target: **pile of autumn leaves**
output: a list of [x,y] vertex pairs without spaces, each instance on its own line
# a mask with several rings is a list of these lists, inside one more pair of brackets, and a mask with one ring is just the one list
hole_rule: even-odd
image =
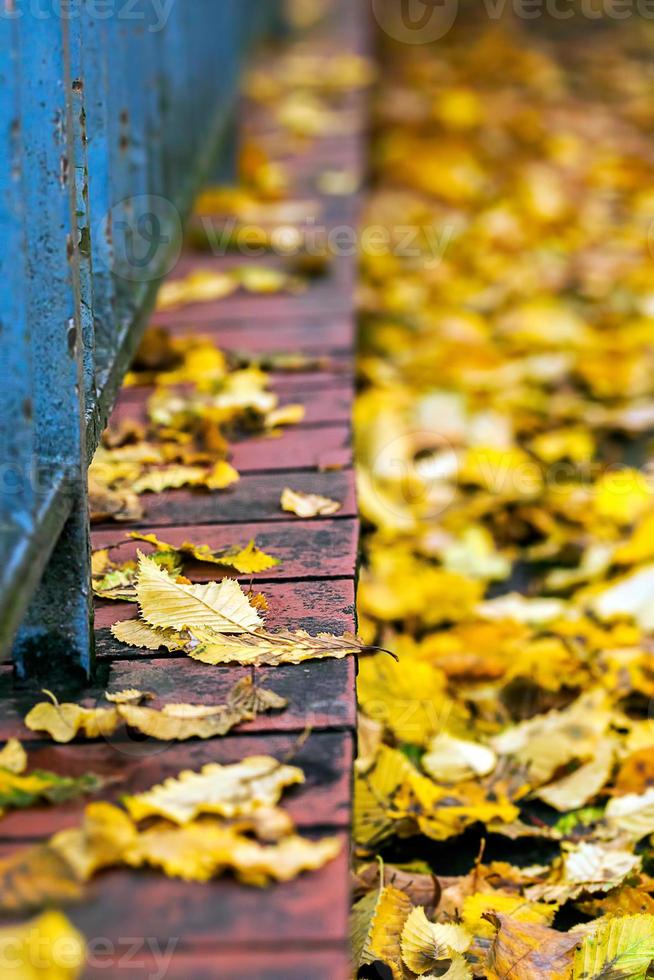
[[654,266],[648,235],[654,209],[651,143],[652,86],[628,25],[596,33],[588,46],[547,39],[510,19],[490,26],[478,13],[468,22],[463,15],[438,49],[401,47],[390,53],[379,100],[377,182],[366,220],[395,232],[413,223],[422,253],[363,254],[361,392],[356,409],[360,507],[367,526],[359,596],[361,636],[398,653],[399,664],[377,657],[362,661],[359,678],[361,717],[355,817],[357,903],[354,910],[355,963],[361,977],[377,976],[382,962],[396,980],[425,977],[559,980],[648,976],[654,957],[654,725],[650,719],[654,685],[654,486],[650,478],[654,401]]

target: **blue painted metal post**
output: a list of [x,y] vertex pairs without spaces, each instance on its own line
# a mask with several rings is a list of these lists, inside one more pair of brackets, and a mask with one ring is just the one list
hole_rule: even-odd
[[[0,152],[4,164],[0,169],[0,279],[0,441],[3,448],[0,476],[0,594],[12,593],[17,577],[24,576],[29,565],[29,556],[25,541],[33,533],[36,508],[32,475],[34,466],[32,380],[29,322],[26,307],[26,257],[25,226],[21,188],[22,169],[18,27],[14,20],[3,18],[0,22]],[[0,637],[5,644],[10,640],[23,609],[20,595],[16,595],[0,620]]]
[[23,180],[22,192],[25,209],[27,253],[27,314],[32,327],[32,362],[34,366],[34,413],[37,456],[42,462],[47,494],[52,492],[50,484],[63,478],[62,505],[69,515],[14,645],[14,664],[19,675],[46,673],[50,679],[59,667],[69,673],[75,667],[89,675],[94,661],[90,577],[90,548],[86,483],[84,340],[80,283],[80,257],[76,207],[76,151],[80,147],[74,131],[71,66],[69,24],[56,3],[54,20],[43,20],[27,14],[18,22],[20,39]]

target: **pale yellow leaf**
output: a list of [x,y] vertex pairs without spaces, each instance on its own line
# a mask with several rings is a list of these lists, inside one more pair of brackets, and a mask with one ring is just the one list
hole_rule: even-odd
[[213,665],[229,663],[238,663],[244,665],[260,665],[297,664],[307,660],[328,658],[341,659],[349,655],[366,652],[366,646],[352,635],[339,637],[328,634],[311,635],[302,630],[281,630],[274,632],[259,630],[239,636],[227,636],[204,629],[191,629],[189,631],[190,639],[184,648],[192,658]]
[[486,917],[489,912],[505,914],[518,922],[534,923],[544,925],[551,925],[559,906],[553,903],[549,904],[529,900],[519,894],[508,894],[497,891],[486,893],[481,892],[465,897],[462,908],[462,920],[467,929],[477,937],[492,938],[496,932]]
[[428,745],[427,751],[421,760],[421,767],[437,782],[456,782],[476,776],[485,776],[492,772],[497,762],[497,756],[491,748],[477,743],[456,738],[445,732],[434,737]]
[[453,954],[450,958],[451,962],[447,970],[437,976],[433,974],[424,974],[424,980],[473,980],[473,973],[472,969],[464,957],[459,954]]
[[129,816],[119,808],[108,803],[98,802],[87,805],[83,822],[80,828],[71,828],[56,833],[50,840],[49,847],[66,861],[73,870],[78,880],[84,882],[90,880],[96,872],[104,868],[122,864],[127,847],[137,838],[137,830]]
[[212,467],[202,481],[203,485],[211,490],[222,490],[240,481],[240,474],[231,464],[224,460],[220,460]]
[[282,491],[281,502],[282,510],[292,513],[301,518],[312,518],[318,516],[328,516],[336,513],[341,509],[342,504],[329,498],[316,494],[308,494],[301,491],[295,491],[287,487]]
[[225,705],[212,708],[198,705],[168,705],[161,711],[137,705],[124,704],[119,707],[120,716],[125,723],[144,734],[162,741],[181,741],[193,738],[207,739],[224,735],[243,720],[242,714]]
[[390,885],[382,889],[373,912],[369,930],[361,956],[361,964],[372,963],[378,960],[390,967],[394,980],[403,980],[402,955],[400,941],[405,923],[412,909],[412,903],[408,896]]
[[654,787],[651,787],[641,794],[629,794],[609,800],[603,815],[610,831],[625,835],[636,841],[654,832]]
[[558,811],[563,813],[582,808],[594,798],[606,784],[612,772],[615,753],[615,744],[610,740],[603,740],[596,747],[594,757],[589,761],[570,774],[537,790],[534,795]]
[[185,486],[195,486],[205,483],[206,471],[203,467],[183,465],[172,465],[151,470],[139,477],[131,486],[133,493],[138,494],[149,492],[158,494],[168,489],[175,489]]
[[105,699],[112,703],[120,705],[131,704],[138,704],[144,700],[152,699],[155,696],[150,692],[144,692],[140,690],[132,688],[133,689],[126,689],[116,692],[105,692]]
[[78,733],[82,733],[88,738],[106,737],[115,731],[121,721],[116,708],[85,708],[77,704],[42,702],[34,706],[24,719],[24,723],[31,731],[46,731],[56,743],[66,743],[72,741]]
[[215,272],[205,269],[199,269],[180,279],[172,279],[162,284],[157,297],[157,309],[164,311],[174,309],[188,304],[208,302],[224,298],[234,292],[238,287],[238,283],[233,276],[227,273]]
[[137,587],[138,600],[143,618],[154,627],[180,629],[198,627],[208,627],[217,632],[240,633],[255,630],[264,624],[237,582],[232,579],[223,579],[220,583],[212,582],[205,585],[186,585],[178,582],[151,559],[139,553],[139,575]]
[[265,421],[266,428],[272,429],[278,426],[291,425],[298,424],[302,422],[305,416],[305,407],[301,404],[288,404],[283,406],[276,408],[266,414]]
[[252,756],[232,765],[209,764],[199,772],[186,771],[143,794],[127,797],[125,803],[130,814],[137,821],[149,816],[160,816],[180,824],[186,824],[202,813],[211,813],[230,818],[251,814],[256,808],[273,806],[277,803],[286,787],[305,780],[301,769],[280,763],[270,756]]
[[654,629],[654,563],[640,567],[632,573],[607,585],[587,602],[590,609],[602,619],[609,620],[615,617],[632,617],[644,631]]
[[21,774],[25,772],[28,762],[27,753],[19,740],[11,737],[0,751],[0,768],[5,769],[14,774]]
[[111,627],[111,632],[119,641],[135,647],[151,650],[157,650],[163,647],[171,652],[183,649],[185,640],[176,630],[154,628],[141,619],[131,619],[118,622]]

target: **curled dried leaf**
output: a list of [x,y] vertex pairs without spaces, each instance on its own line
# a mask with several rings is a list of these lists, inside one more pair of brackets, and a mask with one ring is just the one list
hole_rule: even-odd
[[318,516],[329,516],[338,512],[343,505],[339,502],[317,494],[308,494],[301,491],[295,491],[287,487],[283,491],[281,497],[281,504],[282,510],[292,513],[301,518],[312,518]]

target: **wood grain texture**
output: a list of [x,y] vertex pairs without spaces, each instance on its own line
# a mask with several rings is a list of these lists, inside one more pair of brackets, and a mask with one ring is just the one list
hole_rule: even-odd
[[[267,553],[279,559],[281,564],[256,575],[240,575],[241,580],[272,580],[292,578],[345,577],[354,575],[357,555],[358,523],[353,519],[337,520],[306,520],[285,524],[279,522],[248,524],[171,526],[164,536],[166,542],[178,546],[185,542],[207,545],[216,552],[234,545],[246,545],[251,539]],[[92,537],[93,549],[111,548],[109,557],[116,562],[135,560],[138,549],[148,555],[156,549],[149,544],[124,538],[118,531],[95,531]],[[217,565],[193,560],[184,562],[184,574],[194,582],[210,581],[224,576],[235,577],[236,573]],[[138,530],[146,535],[150,530],[145,526]]]

